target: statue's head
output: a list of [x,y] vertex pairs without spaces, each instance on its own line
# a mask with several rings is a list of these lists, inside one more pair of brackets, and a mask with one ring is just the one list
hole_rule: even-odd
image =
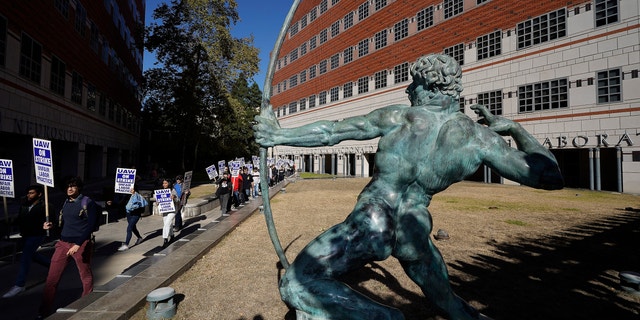
[[413,81],[407,90],[410,99],[415,106],[415,99],[423,100],[417,104],[426,104],[424,95],[427,94],[429,99],[442,95],[447,95],[457,100],[463,88],[461,81],[461,67],[454,59],[447,55],[437,54],[430,54],[419,58],[412,66],[410,70]]

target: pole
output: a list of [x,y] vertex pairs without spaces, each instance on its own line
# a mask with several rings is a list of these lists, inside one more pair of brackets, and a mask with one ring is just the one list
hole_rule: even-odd
[[3,206],[5,214],[5,216],[7,224],[7,238],[11,237],[10,236],[10,226],[9,219],[8,206],[6,197],[3,196]]
[[[50,222],[49,211],[48,191],[48,188],[45,184],[44,187],[45,207],[45,212],[46,220],[45,220],[47,223]],[[51,236],[50,235],[50,229],[47,229],[46,232],[47,237]]]

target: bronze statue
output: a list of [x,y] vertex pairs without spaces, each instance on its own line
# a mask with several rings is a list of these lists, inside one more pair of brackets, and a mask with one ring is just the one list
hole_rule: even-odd
[[[296,128],[281,128],[271,108],[256,117],[255,136],[258,143],[265,148],[280,145],[312,147],[333,145],[345,140],[362,140],[380,137],[374,163],[377,169],[370,182],[359,195],[356,206],[344,221],[323,233],[306,246],[286,271],[280,283],[281,297],[288,305],[313,317],[329,319],[404,319],[399,310],[375,302],[353,290],[336,278],[369,262],[383,260],[391,256],[399,260],[407,275],[420,286],[426,297],[452,319],[480,319],[482,315],[454,293],[449,283],[446,265],[431,239],[432,219],[428,209],[432,196],[476,172],[481,165],[487,165],[505,178],[536,188],[554,190],[563,188],[563,180],[554,156],[516,122],[491,114],[484,106],[476,105],[470,107],[482,117],[478,124],[459,111],[459,95],[462,90],[460,65],[447,55],[428,55],[418,59],[411,69],[413,81],[406,90],[412,105],[392,105],[375,110],[366,115],[348,118],[341,121],[319,121]],[[510,147],[501,136],[509,136],[517,143],[517,149]]]

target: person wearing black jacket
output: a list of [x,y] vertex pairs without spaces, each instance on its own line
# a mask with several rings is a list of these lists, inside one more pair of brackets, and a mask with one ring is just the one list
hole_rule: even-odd
[[27,188],[27,193],[21,206],[20,207],[18,216],[15,222],[19,227],[20,233],[23,243],[23,248],[20,262],[20,266],[14,285],[2,298],[10,298],[24,291],[25,287],[26,279],[33,261],[48,268],[50,263],[50,259],[38,253],[37,250],[45,240],[46,232],[42,227],[46,220],[46,210],[44,201],[42,200],[43,188],[41,185],[33,185]]
[[220,201],[220,208],[222,216],[228,216],[228,208],[229,198],[232,190],[232,186],[228,176],[227,172],[224,172],[222,178],[217,181],[218,186],[216,192],[217,197]]

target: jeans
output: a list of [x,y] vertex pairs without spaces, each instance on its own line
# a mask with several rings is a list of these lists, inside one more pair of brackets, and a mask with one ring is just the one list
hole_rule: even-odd
[[259,196],[259,192],[260,184],[259,182],[254,184],[253,197],[255,198]]
[[32,260],[48,268],[51,262],[50,259],[38,253],[37,250],[44,241],[45,237],[43,236],[28,236],[24,238],[24,244],[21,257],[20,266],[17,277],[15,283],[16,286],[24,287],[26,282],[26,278],[29,272],[31,266]]
[[225,193],[227,194],[223,194],[219,195],[220,205],[220,209],[222,214],[224,214],[228,211],[227,208],[228,203],[229,199],[229,193]]
[[43,301],[40,310],[40,314],[45,316],[51,313],[57,287],[61,277],[70,259],[74,259],[79,273],[83,288],[82,296],[86,296],[93,291],[93,277],[90,265],[93,247],[93,243],[89,240],[84,241],[76,253],[71,256],[67,255],[68,250],[76,244],[59,240],[55,246],[55,250],[51,259],[51,265],[46,280],[44,290]]
[[125,245],[126,243],[127,247],[132,237],[132,233],[136,235],[138,238],[142,238],[136,226],[141,217],[137,215],[131,215],[128,211],[127,214],[127,219],[128,223],[127,227]]

